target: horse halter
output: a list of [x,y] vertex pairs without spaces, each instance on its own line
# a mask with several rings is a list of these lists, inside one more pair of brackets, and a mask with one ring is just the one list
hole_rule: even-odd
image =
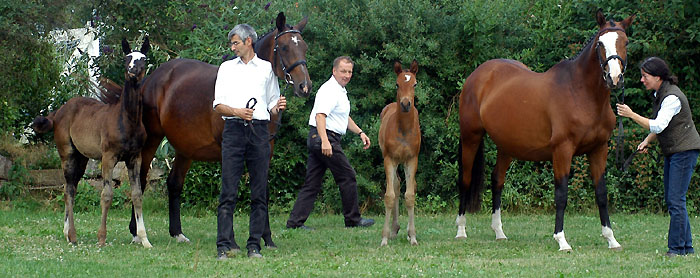
[[[624,87],[624,74],[626,70],[627,65],[627,61],[617,54],[608,56],[604,61],[602,56],[601,58],[600,49],[603,46],[604,49],[603,43],[599,40],[597,40],[595,50],[597,54],[601,69],[604,80],[610,74],[610,70],[606,71],[605,67],[610,60],[616,59],[620,61],[622,65],[621,77],[620,81],[622,86]],[[620,31],[626,33],[624,29],[616,27],[608,27],[600,30],[598,34],[598,39],[603,34],[609,31]],[[607,55],[607,52],[604,53]]]
[[[281,56],[277,55],[279,59],[283,71],[285,75],[285,82],[288,84],[294,84],[294,83],[290,74],[291,71],[297,66],[302,65],[306,66],[306,60],[299,60],[295,62],[288,67],[286,67],[284,61]],[[291,29],[282,32],[276,35],[274,39],[275,41],[275,46],[273,51],[277,54],[278,44],[278,38],[282,36],[283,35],[290,33],[296,33],[301,34],[301,31],[293,29]]]

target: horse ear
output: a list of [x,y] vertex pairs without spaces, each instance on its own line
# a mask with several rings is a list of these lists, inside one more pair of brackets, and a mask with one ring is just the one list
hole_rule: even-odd
[[599,8],[596,14],[596,20],[600,28],[606,24],[606,20],[605,16],[602,11],[602,8]]
[[417,60],[414,59],[412,63],[411,64],[410,68],[410,72],[414,74],[414,75],[417,74],[418,70],[418,64]]
[[125,55],[127,55],[131,53],[132,52],[128,42],[125,37],[124,39],[123,37],[122,44],[122,49]]
[[140,51],[142,54],[146,55],[149,50],[150,50],[150,45],[149,38],[147,35],[144,40],[142,45]]
[[402,67],[400,62],[398,61],[396,61],[394,65],[394,70],[397,75],[401,73],[402,71]]
[[283,12],[280,12],[277,17],[276,22],[276,26],[278,30],[280,32],[284,30],[286,23],[286,18]]
[[632,15],[630,16],[621,22],[622,27],[626,30],[632,23],[636,15]]
[[300,31],[304,31],[303,30],[308,21],[308,16],[306,16],[295,26],[295,30],[296,29]]

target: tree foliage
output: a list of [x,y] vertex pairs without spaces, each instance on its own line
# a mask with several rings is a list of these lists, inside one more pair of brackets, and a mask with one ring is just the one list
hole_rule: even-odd
[[[282,10],[291,24],[297,22],[304,16],[309,16],[309,23],[302,34],[309,45],[307,60],[314,87],[318,88],[331,75],[331,62],[336,56],[349,55],[356,61],[353,79],[348,86],[353,118],[371,138],[373,145],[369,150],[363,150],[357,137],[350,134],[343,139],[346,153],[358,174],[360,199],[367,208],[380,212],[385,181],[381,155],[377,142],[380,110],[395,99],[393,63],[419,60],[419,67],[416,105],[420,112],[423,140],[417,176],[419,208],[427,211],[451,207],[456,195],[458,128],[457,101],[462,82],[478,65],[494,57],[520,60],[534,70],[542,72],[564,59],[573,58],[597,29],[594,16],[599,6],[607,16],[619,21],[635,13],[636,17],[629,32],[628,66],[625,78],[627,104],[641,114],[650,115],[651,104],[639,80],[638,63],[647,56],[660,56],[669,62],[690,102],[695,104],[700,96],[698,64],[700,53],[700,3],[693,0],[656,1],[548,0],[485,0],[349,1],[327,0],[292,1],[210,1],[206,0],[180,1],[153,0],[145,1],[114,0],[98,2],[87,19],[97,25],[104,47],[98,65],[102,74],[114,80],[121,80],[121,54],[115,52],[121,39],[138,40],[147,34],[154,47],[149,54],[150,72],[161,63],[174,58],[193,58],[217,65],[234,55],[226,47],[226,34],[235,24],[250,23],[261,35],[273,27],[273,19]],[[270,170],[270,188],[272,204],[288,209],[303,181],[305,172],[307,119],[315,98],[290,98]],[[628,174],[616,169],[613,155],[609,156],[607,177],[611,207],[627,211],[663,209],[662,165],[657,158],[659,149],[652,149],[652,155],[637,156]],[[515,161],[510,168],[503,197],[503,208],[514,210],[553,208],[553,192],[551,163]],[[202,162],[191,170],[186,181],[185,200],[193,203],[215,203],[218,186],[219,164]],[[593,189],[588,177],[586,159],[576,157],[570,187],[569,208],[587,209],[595,206]],[[45,85],[14,87],[4,92],[42,99],[58,81],[55,70],[26,62],[26,68],[37,76],[52,75]],[[4,113],[23,106],[9,101],[3,108],[2,130],[27,125],[19,115],[38,111]],[[647,132],[626,119],[626,145],[617,147],[611,140],[610,151],[623,147],[629,153]],[[321,199],[324,208],[337,211],[340,207],[334,182],[327,177]],[[698,212],[699,180],[697,172],[692,180],[688,206],[691,211]],[[486,140],[487,176],[495,163],[496,150],[491,140]],[[12,87],[25,81],[3,69],[2,76],[10,76]],[[14,55],[41,58],[39,52],[23,52]],[[694,109],[694,118],[700,122],[700,109]],[[488,206],[490,193],[486,191],[484,207]],[[0,24],[16,26],[7,22],[7,15]],[[613,106],[618,92],[614,92],[611,101]],[[13,10],[7,7],[0,5],[0,11]]]

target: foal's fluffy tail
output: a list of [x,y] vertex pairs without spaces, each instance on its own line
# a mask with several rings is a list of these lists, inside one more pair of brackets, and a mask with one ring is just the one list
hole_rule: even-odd
[[471,213],[474,213],[479,211],[481,207],[482,198],[482,193],[484,186],[484,172],[485,168],[484,151],[484,139],[482,138],[472,163],[471,174],[471,179],[468,184],[465,184],[463,174],[463,167],[462,158],[463,154],[462,149],[462,141],[460,137],[460,141],[458,153],[458,158],[459,172],[457,184],[460,194],[460,198],[459,213],[460,215],[464,214],[465,210]]
[[53,130],[53,120],[55,113],[56,112],[51,112],[48,116],[44,117],[45,116],[39,116],[35,118],[31,126],[36,133],[45,133],[49,132]]

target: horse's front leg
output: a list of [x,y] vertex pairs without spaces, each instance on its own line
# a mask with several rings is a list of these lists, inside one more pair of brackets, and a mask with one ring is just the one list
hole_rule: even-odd
[[98,232],[98,243],[100,247],[105,246],[106,236],[106,225],[108,212],[113,200],[113,190],[112,171],[117,161],[114,155],[103,150],[102,161],[102,167],[103,187],[101,195],[101,209],[102,213],[100,225]]
[[617,242],[612,231],[609,218],[607,188],[605,177],[605,170],[608,151],[607,144],[604,144],[595,151],[589,154],[588,158],[590,166],[591,176],[595,189],[596,203],[599,209],[600,220],[602,227],[602,236],[608,241],[608,248],[615,250],[621,250],[622,246]]
[[384,157],[384,164],[386,179],[386,185],[384,198],[385,210],[385,221],[384,226],[382,232],[382,237],[381,246],[386,246],[388,243],[388,239],[396,235],[396,231],[392,231],[391,222],[392,215],[395,208],[395,202],[397,203],[396,196],[397,198],[396,189],[399,184],[397,176],[397,164],[393,160],[393,159],[387,156],[388,157]]
[[181,201],[181,197],[183,189],[185,177],[193,161],[177,153],[173,163],[173,167],[169,174],[166,182],[168,190],[169,208],[169,231],[171,236],[175,238],[179,242],[189,242],[190,240],[184,235],[182,231],[180,215]]
[[559,243],[559,251],[571,251],[572,249],[567,241],[563,230],[564,220],[564,214],[567,203],[568,193],[568,183],[572,158],[573,156],[573,147],[568,144],[564,144],[567,146],[560,146],[555,149],[553,155],[554,180],[555,186],[555,205],[556,209],[554,239]]
[[[416,155],[411,159],[404,164],[404,170],[406,183],[405,202],[406,207],[408,215],[408,225],[407,229],[408,235],[408,239],[411,245],[417,245],[415,222],[415,215],[414,213],[416,194],[415,195],[416,187],[415,174],[417,170],[418,160],[418,156]],[[398,207],[396,210],[398,215]]]
[[504,186],[506,173],[512,160],[512,157],[506,155],[499,151],[497,155],[497,162],[491,177],[492,183],[492,220],[491,227],[494,231],[496,236],[496,240],[505,240],[507,238],[502,229],[501,214],[501,203],[502,191]]
[[127,166],[131,187],[131,196],[133,207],[133,214],[135,218],[136,226],[136,233],[141,244],[146,248],[151,248],[152,246],[147,238],[146,230],[143,218],[142,203],[143,205],[143,192],[140,179],[141,161],[141,155],[139,154],[127,162]]

